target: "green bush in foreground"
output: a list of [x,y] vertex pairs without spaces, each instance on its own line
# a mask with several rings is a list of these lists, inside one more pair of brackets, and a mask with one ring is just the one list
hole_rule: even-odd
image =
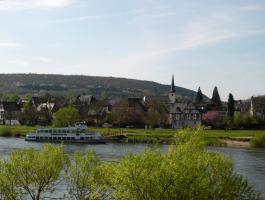
[[53,192],[54,188],[60,180],[60,176],[61,172],[68,162],[68,156],[64,152],[63,146],[56,147],[49,145],[45,145],[40,152],[33,149],[25,149],[21,151],[14,151],[11,155],[9,161],[1,161],[0,184],[0,199],[11,200],[16,200],[27,199],[38,200],[43,199],[43,194],[46,193]]
[[12,130],[8,127],[0,127],[0,136],[5,137],[11,137],[12,135]]
[[265,135],[260,135],[262,136],[259,136],[251,140],[251,143],[252,147],[261,148],[265,148]]
[[231,200],[235,199],[259,199],[259,197],[249,185],[247,181],[233,171],[233,165],[230,159],[218,153],[209,152],[204,148],[199,131],[182,131],[182,140],[178,141],[176,145],[171,148],[168,153],[164,155],[157,151],[146,150],[143,154],[137,155],[129,155],[119,163],[110,167],[110,171],[111,177],[109,182],[110,190],[114,191],[112,195],[118,199],[138,200],[151,199],[156,200],[160,199],[195,200],[207,199],[216,200],[227,199]]
[[[13,200],[30,198],[33,200],[38,200],[42,198],[44,193],[56,192],[55,186],[61,178],[64,178],[68,184],[68,195],[69,199],[83,200],[98,199],[137,200],[157,200],[164,199],[187,200],[257,200],[261,198],[258,195],[243,177],[234,172],[231,160],[222,154],[207,151],[204,146],[203,136],[200,129],[196,130],[186,130],[179,133],[175,143],[166,154],[162,154],[159,150],[146,150],[142,153],[137,155],[129,154],[118,163],[107,162],[101,163],[96,156],[94,151],[89,151],[83,155],[80,153],[76,153],[70,165],[62,147],[58,147],[47,145],[40,151],[29,149],[14,152],[9,160],[0,162],[0,199]],[[66,173],[60,173],[67,167]]]

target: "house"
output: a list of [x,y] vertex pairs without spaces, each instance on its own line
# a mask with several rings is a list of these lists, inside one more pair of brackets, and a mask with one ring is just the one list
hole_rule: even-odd
[[177,96],[175,88],[174,79],[174,75],[172,78],[171,89],[169,93],[167,106],[169,117],[169,123],[172,128],[180,129],[181,128],[189,127],[194,128],[201,124],[201,120],[202,116],[201,113],[197,107],[191,102],[183,101],[181,102],[177,100]]
[[22,108],[22,104],[15,102],[0,102],[0,124],[18,125],[19,123],[20,125],[19,120],[21,113]]
[[260,96],[258,97],[253,97],[251,98],[250,107],[250,115],[256,117],[260,118],[265,119],[265,96]]
[[95,96],[91,95],[83,94],[82,95],[78,95],[76,99],[76,101],[81,102],[79,103],[84,103],[88,105],[90,105],[96,101],[96,100]]

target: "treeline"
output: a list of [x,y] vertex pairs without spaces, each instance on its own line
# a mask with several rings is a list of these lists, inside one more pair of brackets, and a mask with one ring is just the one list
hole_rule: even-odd
[[101,162],[92,149],[83,154],[77,151],[73,159],[69,159],[62,146],[44,145],[40,152],[33,149],[16,150],[12,153],[9,159],[1,160],[0,165],[0,198],[6,200],[29,199],[36,200],[53,198],[57,193],[57,185],[63,181],[67,183],[67,190],[62,198],[79,200],[102,199],[144,200],[151,199],[155,200],[164,199],[188,200],[192,199],[196,200],[207,199],[221,200],[226,199],[234,200],[241,199],[255,200],[261,198],[241,175],[236,174],[233,169],[233,165],[230,159],[218,153],[208,151],[204,147],[201,135],[201,130],[185,130],[179,135],[175,143],[166,154],[162,154],[159,150],[146,150],[142,153],[137,155],[129,154],[118,163],[110,162]]

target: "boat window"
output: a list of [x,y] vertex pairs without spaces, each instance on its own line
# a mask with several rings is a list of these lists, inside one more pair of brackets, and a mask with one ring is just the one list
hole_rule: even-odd
[[44,137],[45,140],[48,140],[48,137]]
[[84,137],[79,138],[82,140],[84,140]]
[[49,137],[49,140],[52,140],[52,137]]
[[52,133],[52,130],[50,128],[49,133]]
[[71,137],[71,140],[75,140],[75,138],[73,137]]
[[63,133],[67,133],[66,130],[63,130]]
[[38,140],[39,138],[37,135],[36,139]]
[[61,140],[61,137],[58,137],[58,140]]
[[67,137],[67,140],[70,140],[70,137]]
[[45,130],[45,133],[49,133],[49,130]]

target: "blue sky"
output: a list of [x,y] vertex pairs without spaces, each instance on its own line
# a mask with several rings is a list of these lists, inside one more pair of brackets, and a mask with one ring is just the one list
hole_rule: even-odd
[[244,99],[256,95],[265,94],[265,0],[259,0],[106,0],[0,0],[0,73],[38,73],[75,74],[124,77],[149,80],[167,84],[171,83],[171,75],[174,74],[176,85],[195,90],[200,86],[205,95],[211,96],[214,85],[218,86],[222,99],[227,99],[228,93],[233,93],[236,99]]

